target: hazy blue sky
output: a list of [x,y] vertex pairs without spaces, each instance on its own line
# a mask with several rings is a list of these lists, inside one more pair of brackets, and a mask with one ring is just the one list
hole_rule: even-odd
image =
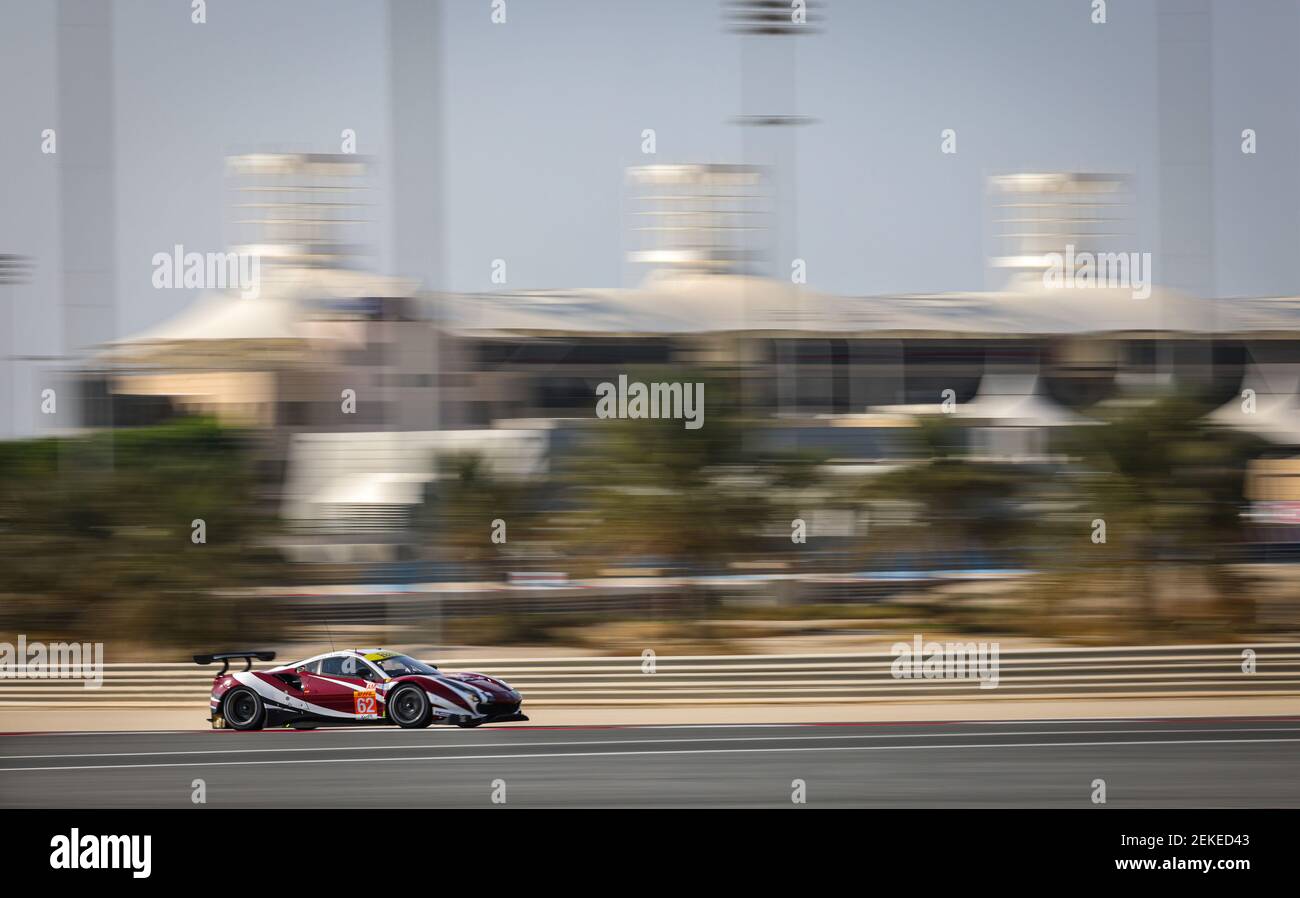
[[[799,110],[819,119],[798,138],[798,239],[813,288],[852,294],[980,289],[985,285],[983,175],[1021,169],[1100,169],[1132,172],[1138,185],[1138,249],[1156,249],[1157,136],[1154,2],[1111,0],[1107,25],[1090,24],[1090,0],[831,0],[824,34],[800,39],[796,73]],[[451,290],[488,290],[490,260],[508,260],[511,289],[628,284],[622,178],[625,166],[652,161],[740,161],[741,131],[727,120],[741,110],[738,38],[722,29],[719,6],[708,0],[507,0],[508,24],[491,25],[489,0],[445,0],[447,282]],[[360,152],[376,156],[381,166],[373,240],[380,269],[390,269],[387,158],[390,122],[402,111],[388,108],[387,7],[379,0],[209,0],[207,25],[191,24],[189,0],[135,0],[115,3],[118,332],[131,334],[171,315],[194,298],[190,291],[151,289],[151,256],[178,243],[199,251],[222,249],[227,235],[222,156],[260,148],[336,152],[342,128],[356,129]],[[1225,295],[1300,293],[1293,262],[1300,236],[1300,140],[1296,95],[1300,17],[1296,0],[1236,0],[1215,5],[1214,72],[1218,291]],[[56,123],[55,3],[0,0],[0,250],[37,256],[39,271],[32,285],[3,289],[16,308],[17,343],[23,353],[58,352],[58,184],[53,158],[39,153],[40,131]],[[639,153],[642,128],[656,128],[659,154],[651,160]],[[1257,156],[1238,152],[1244,126],[1260,134]],[[938,152],[943,128],[958,130],[958,154]]]

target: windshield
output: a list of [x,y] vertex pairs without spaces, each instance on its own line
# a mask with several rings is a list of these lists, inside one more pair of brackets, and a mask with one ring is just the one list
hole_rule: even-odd
[[411,674],[437,674],[437,668],[404,655],[390,655],[384,658],[373,661],[387,676],[393,677]]

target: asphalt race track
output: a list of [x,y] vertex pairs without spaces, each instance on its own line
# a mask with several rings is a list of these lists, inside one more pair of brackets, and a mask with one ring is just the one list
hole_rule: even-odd
[[243,733],[228,731],[0,735],[0,807],[193,807],[194,780],[203,779],[208,807],[364,806],[491,807],[503,780],[508,807],[630,806],[791,807],[792,780],[805,781],[808,806],[902,807],[1090,807],[1094,779],[1105,779],[1108,807],[1300,807],[1300,717],[1145,720],[1087,720],[880,724],[574,727],[431,728],[420,732],[381,728]]

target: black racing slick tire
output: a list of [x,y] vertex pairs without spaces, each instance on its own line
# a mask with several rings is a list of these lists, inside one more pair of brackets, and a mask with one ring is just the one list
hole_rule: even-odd
[[428,697],[420,687],[413,685],[406,685],[395,690],[386,698],[387,716],[400,727],[410,729],[423,728],[428,726],[432,719],[432,709]]
[[222,704],[224,718],[227,725],[233,729],[246,731],[263,729],[266,717],[265,707],[259,696],[250,688],[241,686],[233,689],[225,695]]

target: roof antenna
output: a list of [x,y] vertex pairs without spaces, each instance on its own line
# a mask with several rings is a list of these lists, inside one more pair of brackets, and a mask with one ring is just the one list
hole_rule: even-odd
[[335,650],[332,638],[332,634],[329,627],[327,614],[323,619],[324,624],[327,632],[327,636],[329,639],[331,647],[331,652],[337,651]]

